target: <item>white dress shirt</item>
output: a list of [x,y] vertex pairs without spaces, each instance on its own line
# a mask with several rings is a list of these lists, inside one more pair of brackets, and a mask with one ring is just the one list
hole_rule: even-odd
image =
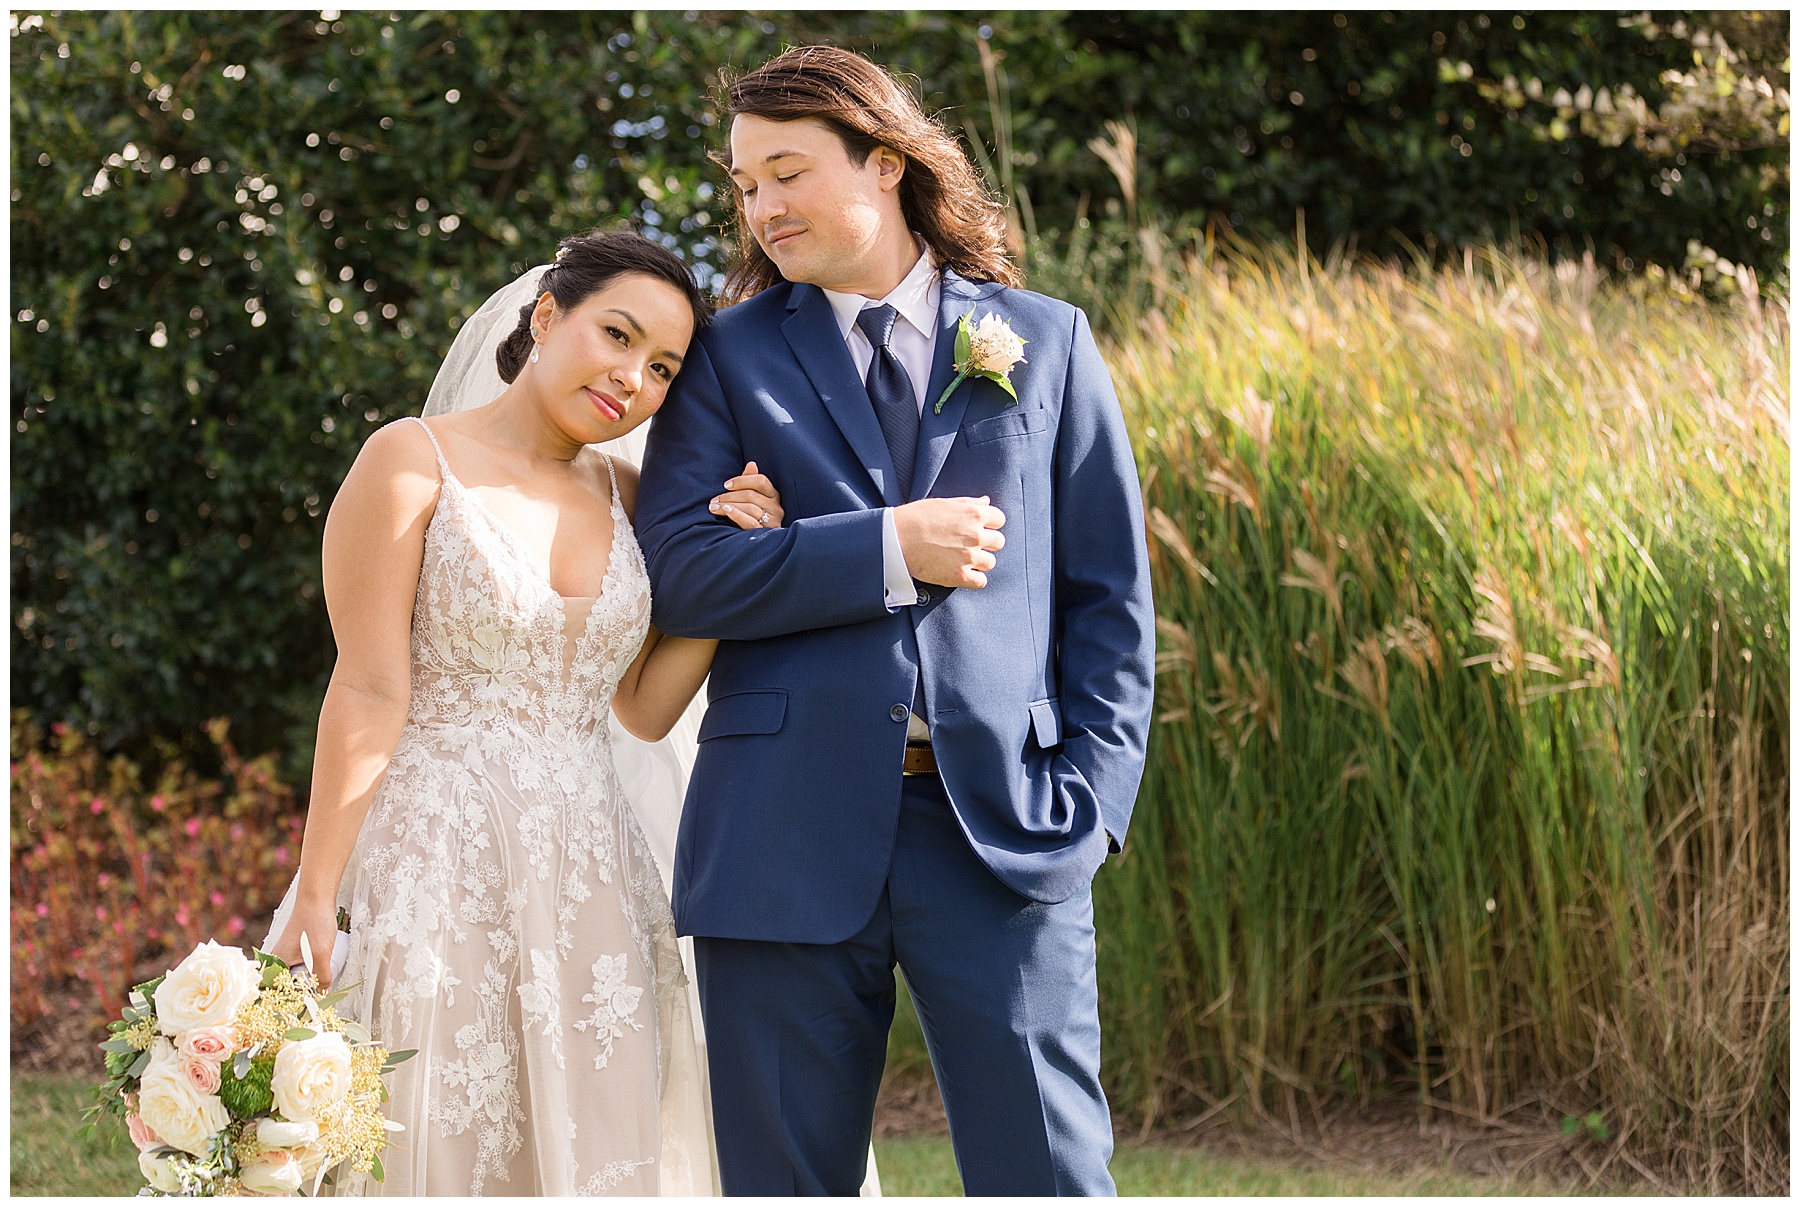
[[[919,412],[923,414],[935,350],[941,278],[929,249],[924,248],[907,276],[886,296],[877,300],[862,295],[823,290],[860,377],[865,381],[876,350],[867,336],[855,323],[861,310],[885,304],[894,307],[898,316],[890,335],[890,348],[910,378]],[[892,508],[883,509],[883,551],[885,602],[890,609],[916,604],[918,595],[901,550]]]

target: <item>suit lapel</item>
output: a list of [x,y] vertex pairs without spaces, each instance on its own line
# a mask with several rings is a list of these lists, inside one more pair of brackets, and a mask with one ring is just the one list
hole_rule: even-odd
[[864,385],[857,377],[851,356],[841,336],[831,307],[820,288],[807,284],[795,285],[788,304],[792,313],[782,325],[783,333],[827,410],[840,429],[887,506],[900,504],[891,458]]
[[982,299],[1000,291],[998,285],[973,283],[947,269],[942,282],[934,357],[921,424],[920,437],[912,487],[912,499],[926,498],[953,446],[975,382],[969,379],[962,382],[938,412],[935,405],[954,377],[954,351],[958,322],[977,308]]

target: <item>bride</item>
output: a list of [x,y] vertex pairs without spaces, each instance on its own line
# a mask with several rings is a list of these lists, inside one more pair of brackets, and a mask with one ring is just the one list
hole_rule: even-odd
[[[419,1050],[391,1075],[389,1117],[401,1124],[381,1182],[339,1172],[339,1194],[716,1194],[703,1068],[666,886],[684,774],[680,752],[652,743],[670,733],[704,679],[717,643],[664,636],[649,627],[650,587],[631,526],[636,465],[595,448],[637,430],[659,408],[708,307],[679,258],[635,233],[591,234],[564,240],[556,263],[503,289],[464,328],[434,387],[426,418],[395,422],[372,435],[331,507],[323,544],[324,589],[339,654],[321,714],[301,868],[264,947],[287,961],[333,949],[339,905],[348,910],[351,940],[338,981],[352,987],[344,1007],[391,1050]],[[744,530],[779,527],[784,516],[774,488],[752,462],[721,491],[713,512]]]

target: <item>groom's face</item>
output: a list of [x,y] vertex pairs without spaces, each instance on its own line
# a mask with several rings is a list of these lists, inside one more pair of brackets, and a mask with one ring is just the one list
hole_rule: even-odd
[[741,114],[733,120],[730,138],[732,179],[739,190],[749,227],[758,243],[787,280],[857,293],[871,265],[879,262],[884,245],[905,229],[897,189],[904,170],[904,158],[884,147],[877,147],[860,166],[853,161],[836,131],[815,118],[780,122]]

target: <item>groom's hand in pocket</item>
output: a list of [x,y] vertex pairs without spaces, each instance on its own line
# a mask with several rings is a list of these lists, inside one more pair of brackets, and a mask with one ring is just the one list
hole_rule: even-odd
[[996,555],[1005,543],[1001,530],[1005,523],[1005,514],[985,497],[929,498],[898,506],[894,512],[895,526],[908,572],[916,580],[948,587],[982,588],[987,584],[987,573],[997,565]]

